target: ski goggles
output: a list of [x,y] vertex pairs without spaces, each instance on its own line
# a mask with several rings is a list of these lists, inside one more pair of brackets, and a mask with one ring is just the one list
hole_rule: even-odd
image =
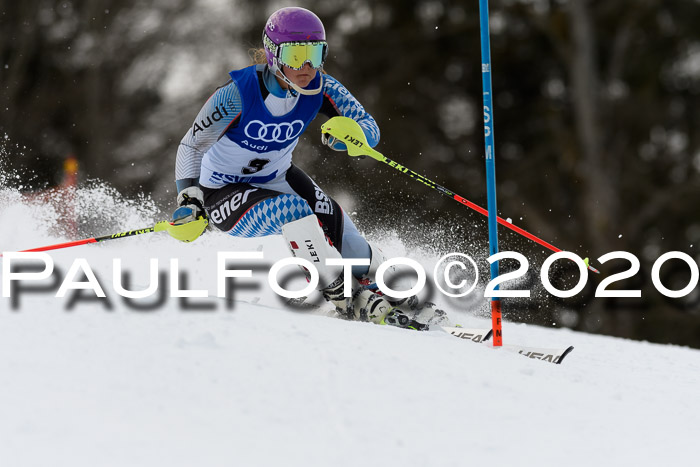
[[300,70],[308,61],[313,69],[319,69],[323,64],[327,54],[328,47],[326,41],[312,41],[308,42],[290,42],[280,44],[277,54],[279,62],[295,70]]

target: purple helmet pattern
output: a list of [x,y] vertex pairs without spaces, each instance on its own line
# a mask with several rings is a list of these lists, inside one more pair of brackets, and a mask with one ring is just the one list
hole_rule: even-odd
[[271,15],[267,21],[263,34],[263,44],[265,51],[268,64],[273,71],[278,66],[276,57],[278,46],[283,43],[288,42],[321,41],[325,41],[326,39],[324,26],[319,18],[312,12],[306,9],[298,7],[287,7],[278,10]]

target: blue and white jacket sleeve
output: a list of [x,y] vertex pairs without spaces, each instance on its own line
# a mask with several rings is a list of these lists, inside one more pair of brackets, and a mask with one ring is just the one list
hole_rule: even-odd
[[[371,147],[375,147],[378,143],[380,138],[380,130],[375,120],[364,108],[359,102],[341,83],[328,74],[324,75],[323,95],[324,99],[320,112],[329,117],[340,116],[349,117],[356,121],[362,128],[368,143]],[[346,150],[345,144],[340,141],[336,141],[333,146],[333,149],[340,150]]]
[[197,116],[192,126],[181,140],[177,153],[175,175],[178,192],[188,186],[196,185],[201,171],[201,164],[204,153],[220,139],[232,125],[236,125],[240,117],[242,106],[242,101],[237,85],[230,80],[227,84],[217,89],[204,105]]

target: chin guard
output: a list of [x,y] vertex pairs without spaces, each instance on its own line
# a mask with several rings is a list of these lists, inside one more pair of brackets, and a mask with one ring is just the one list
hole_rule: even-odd
[[381,161],[385,159],[383,155],[371,148],[367,141],[362,128],[356,121],[348,117],[337,116],[330,119],[324,123],[321,127],[322,134],[330,135],[340,142],[344,143],[347,148],[348,155],[355,157],[362,156],[368,156]]

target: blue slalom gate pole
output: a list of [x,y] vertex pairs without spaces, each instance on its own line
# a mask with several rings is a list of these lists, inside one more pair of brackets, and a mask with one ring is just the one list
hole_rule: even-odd
[[[482,70],[485,142],[488,224],[490,257],[498,253],[498,237],[497,206],[495,174],[494,123],[493,117],[491,67],[489,17],[488,0],[479,0]],[[501,303],[499,297],[493,296],[491,303],[491,309],[493,333],[493,346],[502,346],[502,326]],[[498,261],[493,261],[490,267],[491,281],[499,276],[499,268]],[[498,291],[498,286],[494,289]]]

